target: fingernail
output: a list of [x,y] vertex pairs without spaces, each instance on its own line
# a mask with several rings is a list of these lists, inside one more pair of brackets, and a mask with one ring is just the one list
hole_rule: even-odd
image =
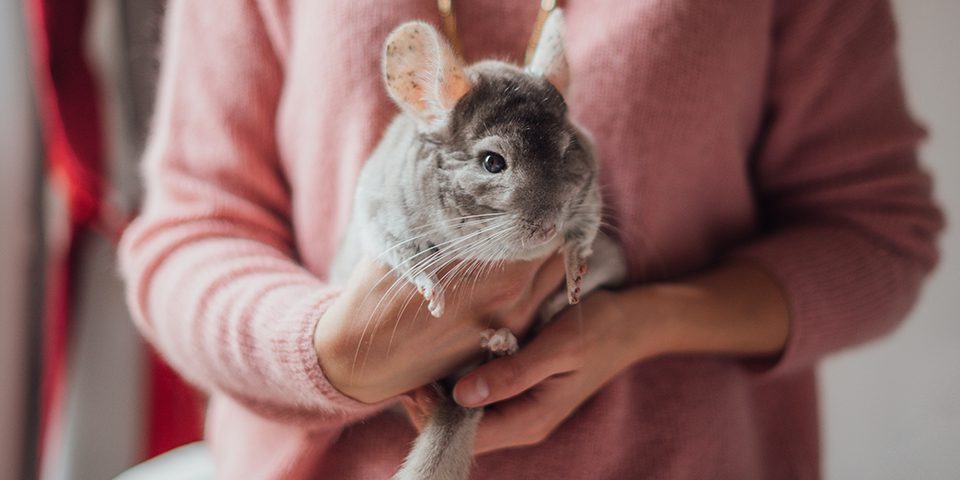
[[458,403],[467,406],[475,405],[484,401],[490,395],[489,387],[482,377],[477,376],[473,379],[471,387],[464,389],[458,399]]

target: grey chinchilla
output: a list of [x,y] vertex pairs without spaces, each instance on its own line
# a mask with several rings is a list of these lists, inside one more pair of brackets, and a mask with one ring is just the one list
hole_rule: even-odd
[[[444,292],[458,278],[481,271],[478,265],[505,260],[533,259],[561,250],[565,259],[566,289],[541,307],[541,317],[546,319],[598,286],[620,283],[626,274],[620,247],[599,232],[602,205],[595,157],[586,133],[569,120],[563,95],[568,83],[568,69],[563,44],[563,16],[558,8],[547,18],[532,63],[524,69],[499,61],[484,61],[466,67],[433,27],[423,22],[404,23],[388,36],[383,53],[383,74],[389,94],[402,110],[389,127],[359,176],[351,220],[331,270],[331,283],[343,283],[363,255],[375,256],[393,269],[399,279],[415,284],[433,316],[443,317]],[[440,386],[441,399],[394,479],[467,479],[472,462],[473,440],[483,410],[459,407]],[[484,332],[483,346],[494,353],[509,354],[516,350],[516,339],[506,330]],[[439,273],[455,261],[457,265],[444,274]],[[589,259],[591,274],[585,277]]]

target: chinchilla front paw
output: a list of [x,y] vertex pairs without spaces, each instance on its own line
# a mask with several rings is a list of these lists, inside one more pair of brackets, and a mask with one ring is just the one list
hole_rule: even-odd
[[432,316],[439,318],[442,314],[444,310],[444,296],[439,286],[439,283],[434,274],[423,274],[414,279],[414,283],[418,291],[428,303],[428,309]]

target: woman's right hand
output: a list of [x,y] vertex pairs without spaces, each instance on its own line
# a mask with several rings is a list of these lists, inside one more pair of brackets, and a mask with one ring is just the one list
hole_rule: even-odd
[[[314,342],[320,363],[329,382],[342,393],[362,402],[375,403],[414,389],[448,375],[480,352],[480,332],[489,328],[508,328],[519,337],[530,326],[540,304],[561,285],[564,273],[562,256],[554,256],[528,261],[509,262],[474,281],[472,276],[458,287],[445,290],[445,311],[439,319],[431,316],[423,299],[409,282],[396,279],[386,266],[365,258],[359,263],[341,294],[329,307],[316,326]],[[395,280],[400,283],[399,288],[389,289]]]

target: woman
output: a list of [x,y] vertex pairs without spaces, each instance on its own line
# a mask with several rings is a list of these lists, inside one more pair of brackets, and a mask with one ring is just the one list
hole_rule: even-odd
[[[605,190],[628,259],[631,282],[622,290],[596,292],[552,322],[515,356],[491,362],[461,379],[454,394],[462,405],[490,405],[478,432],[475,478],[819,478],[819,449],[814,364],[829,352],[884,334],[902,319],[936,258],[935,238],[942,223],[914,154],[922,133],[905,108],[896,66],[890,7],[882,0],[616,2],[573,0],[566,5],[571,115],[595,137]],[[382,41],[391,29],[407,19],[437,19],[432,0],[329,2],[175,1],[169,10],[157,112],[146,158],[147,201],[142,214],[123,238],[122,255],[132,308],[142,331],[180,373],[212,395],[206,433],[222,478],[387,478],[396,470],[416,433],[420,403],[407,398],[409,417],[389,408],[403,394],[448,373],[477,350],[476,335],[486,321],[522,330],[538,304],[561,280],[556,260],[515,263],[487,278],[474,296],[452,300],[465,307],[434,321],[394,302],[381,305],[397,323],[383,322],[364,332],[378,295],[366,295],[386,269],[370,261],[358,266],[348,286],[336,290],[323,282],[346,222],[357,172],[396,110],[385,94],[378,70]],[[520,61],[539,2],[481,0],[457,3],[462,50],[469,62],[492,56]]]

